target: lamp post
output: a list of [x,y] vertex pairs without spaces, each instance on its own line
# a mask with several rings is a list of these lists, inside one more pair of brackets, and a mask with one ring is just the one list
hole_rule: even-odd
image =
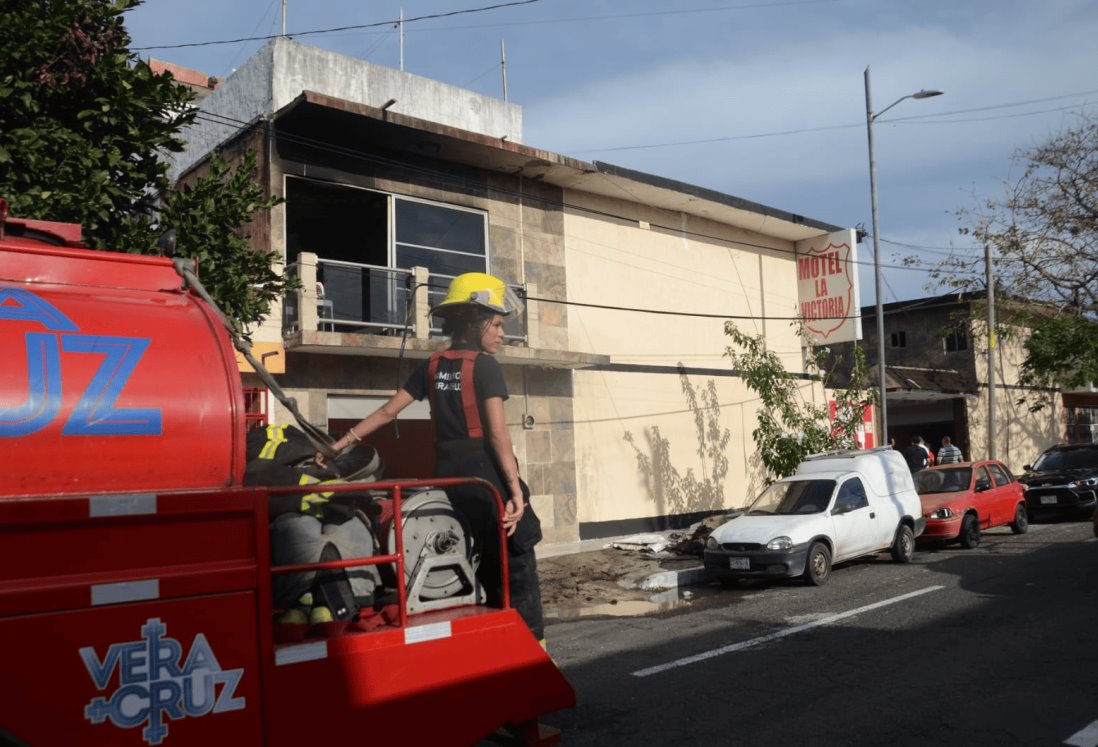
[[933,90],[922,90],[901,97],[877,113],[873,113],[871,99],[870,69],[867,65],[864,75],[870,179],[876,303],[876,309],[879,382],[880,431],[877,442],[881,445],[887,442],[888,432],[886,394],[886,376],[881,272],[875,149],[874,143],[873,124],[877,118],[906,99],[922,99],[941,95],[943,91]]

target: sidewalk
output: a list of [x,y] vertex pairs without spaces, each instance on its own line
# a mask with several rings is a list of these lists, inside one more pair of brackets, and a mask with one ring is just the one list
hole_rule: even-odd
[[[640,566],[622,576],[619,582],[625,587],[651,591],[671,589],[703,583],[708,578],[700,558],[695,556],[664,552],[646,552],[643,547],[671,543],[671,535],[683,535],[682,529],[585,540],[568,543],[559,543],[546,547],[537,547],[535,552],[538,559],[557,557],[579,553],[595,552],[617,547],[617,552],[628,553],[631,563]],[[660,567],[664,563],[672,563],[679,567],[672,569]]]

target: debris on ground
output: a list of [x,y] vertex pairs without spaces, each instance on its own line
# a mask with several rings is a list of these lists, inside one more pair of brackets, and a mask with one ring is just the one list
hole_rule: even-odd
[[713,530],[728,520],[729,514],[721,513],[704,519],[684,530],[644,533],[611,540],[600,550],[540,558],[538,562],[543,603],[550,611],[550,618],[561,610],[596,604],[615,604],[633,601],[652,601],[652,590],[646,582],[657,577],[661,571],[680,571],[700,565],[705,541]]

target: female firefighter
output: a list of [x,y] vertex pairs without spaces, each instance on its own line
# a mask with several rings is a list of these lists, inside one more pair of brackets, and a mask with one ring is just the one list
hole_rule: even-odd
[[[481,477],[496,486],[505,503],[503,523],[508,535],[508,553],[511,602],[539,640],[543,639],[542,607],[533,546],[541,539],[540,523],[528,503],[528,490],[520,477],[510,435],[505,420],[503,402],[509,397],[499,362],[493,357],[502,344],[504,316],[522,309],[519,301],[501,279],[482,273],[466,273],[452,280],[445,298],[431,313],[442,318],[443,333],[452,339],[449,349],[435,353],[413,371],[403,385],[386,403],[355,425],[333,445],[336,451],[355,444],[395,419],[411,402],[428,397],[436,430],[436,477]],[[498,606],[502,603],[497,506],[488,491],[474,486],[461,486],[447,491],[454,506],[467,520],[481,555],[477,575],[486,592],[488,604]]]

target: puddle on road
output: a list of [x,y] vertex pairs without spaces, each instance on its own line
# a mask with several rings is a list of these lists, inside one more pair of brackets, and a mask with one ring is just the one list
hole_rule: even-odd
[[698,600],[700,596],[696,590],[680,589],[672,589],[652,594],[647,600],[626,600],[595,604],[560,605],[544,608],[544,616],[546,620],[570,620],[587,617],[604,617],[608,616],[621,617],[642,616],[687,607]]

